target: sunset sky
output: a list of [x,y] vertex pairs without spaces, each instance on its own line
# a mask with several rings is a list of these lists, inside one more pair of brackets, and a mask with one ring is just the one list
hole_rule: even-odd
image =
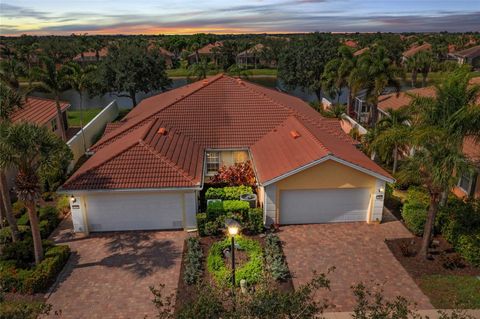
[[236,1],[172,0],[166,1],[128,0],[80,0],[76,1],[66,0],[0,0],[0,34],[5,35],[36,34],[40,35],[51,34],[67,35],[73,33],[104,34],[188,34],[201,32],[220,33],[272,33],[326,31],[351,32],[444,31],[480,31],[480,0],[398,0],[375,1],[371,0],[288,0],[282,1],[260,0]]

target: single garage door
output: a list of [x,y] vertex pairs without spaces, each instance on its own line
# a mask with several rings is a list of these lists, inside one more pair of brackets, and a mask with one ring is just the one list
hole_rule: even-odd
[[320,223],[366,221],[368,208],[370,199],[370,189],[356,188],[354,189],[327,189],[305,190],[289,190],[281,191],[280,208],[280,220],[281,224],[299,224]]
[[88,195],[87,200],[88,221],[90,231],[105,231],[138,230],[173,229],[178,229],[182,228],[182,193],[126,193],[108,194],[102,194]]

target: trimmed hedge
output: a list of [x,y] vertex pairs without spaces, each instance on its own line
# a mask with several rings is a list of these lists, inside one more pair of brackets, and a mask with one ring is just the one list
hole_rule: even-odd
[[59,245],[47,249],[44,260],[39,264],[30,269],[19,269],[10,261],[5,261],[0,263],[0,287],[7,292],[18,292],[30,294],[45,291],[54,281],[59,272],[61,271],[67,261],[70,254],[70,250],[68,246],[64,245]]
[[212,220],[217,218],[222,215],[230,213],[238,213],[244,215],[250,210],[249,203],[245,201],[235,200],[226,200],[221,202],[213,202],[208,205],[207,210],[207,219]]
[[253,194],[253,190],[251,186],[240,185],[242,186],[234,186],[219,188],[212,187],[207,190],[205,194],[205,199],[212,199],[233,200],[239,200],[241,195],[248,194]]
[[289,269],[285,260],[282,249],[281,245],[281,241],[278,236],[273,234],[270,234],[265,237],[265,258],[266,264],[271,276],[276,280],[282,281],[287,279],[290,275]]
[[408,229],[414,234],[418,236],[422,236],[426,220],[429,200],[427,193],[423,189],[415,187],[411,187],[408,191],[402,211],[402,217]]
[[200,236],[216,236],[222,234],[225,228],[225,219],[234,219],[241,223],[242,227],[242,230],[246,230],[249,234],[257,234],[264,231],[263,212],[261,208],[253,208],[255,209],[248,208],[247,212],[236,213],[228,212],[227,213],[222,210],[215,210],[215,212],[210,211],[210,213],[201,213],[197,214],[197,228]]
[[[263,254],[261,246],[257,241],[237,236],[236,241],[240,248],[239,249],[243,250],[248,254],[249,260],[245,264],[237,268],[235,274],[235,285],[238,286],[241,280],[245,280],[249,284],[255,284],[260,281],[262,276],[263,262]],[[208,270],[213,276],[218,285],[225,286],[231,286],[231,270],[227,268],[224,260],[223,253],[224,250],[230,247],[231,243],[231,238],[226,238],[225,240],[214,243],[211,247],[207,259],[207,266]]]
[[203,273],[203,253],[201,248],[199,239],[195,237],[191,237],[186,240],[187,249],[185,265],[184,278],[184,282],[189,285],[195,284],[199,282],[202,277]]

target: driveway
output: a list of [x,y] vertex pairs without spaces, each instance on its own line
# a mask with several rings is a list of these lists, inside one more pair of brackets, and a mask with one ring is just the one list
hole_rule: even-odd
[[68,244],[71,248],[73,253],[51,293],[47,294],[47,302],[53,306],[51,314],[52,318],[136,318],[155,318],[155,309],[152,302],[152,296],[148,286],[165,284],[165,294],[170,295],[177,288],[185,233],[180,231],[163,231],[121,232],[94,234],[86,237],[72,233],[71,220],[65,220],[53,236],[54,242]]
[[375,290],[383,289],[386,297],[393,298],[398,295],[404,296],[411,301],[417,303],[418,309],[429,309],[433,308],[429,301],[406,271],[395,258],[383,240],[391,238],[403,238],[412,236],[400,222],[390,217],[387,221],[381,224],[351,223],[323,224],[286,226],[281,228],[279,235],[284,243],[284,251],[290,269],[293,274],[294,287],[297,287],[311,280],[313,272],[326,273],[329,267],[336,266],[334,272],[329,275],[331,282],[331,291],[324,291],[317,293],[317,299],[328,298],[336,307],[328,311],[352,311],[355,304],[355,299],[352,293],[351,286],[361,282]]

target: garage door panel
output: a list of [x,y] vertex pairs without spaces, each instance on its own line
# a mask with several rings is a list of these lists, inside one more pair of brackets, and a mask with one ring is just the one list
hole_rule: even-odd
[[88,219],[89,226],[91,231],[105,231],[163,229],[177,229],[182,228],[182,194],[178,193],[163,193],[141,194],[133,194],[124,193],[120,194],[102,194],[89,196],[87,201]]
[[354,189],[328,189],[306,190],[286,190],[281,192],[280,207],[280,222],[283,224],[295,224],[324,223],[358,221],[366,221],[370,195],[369,189],[358,188]]

